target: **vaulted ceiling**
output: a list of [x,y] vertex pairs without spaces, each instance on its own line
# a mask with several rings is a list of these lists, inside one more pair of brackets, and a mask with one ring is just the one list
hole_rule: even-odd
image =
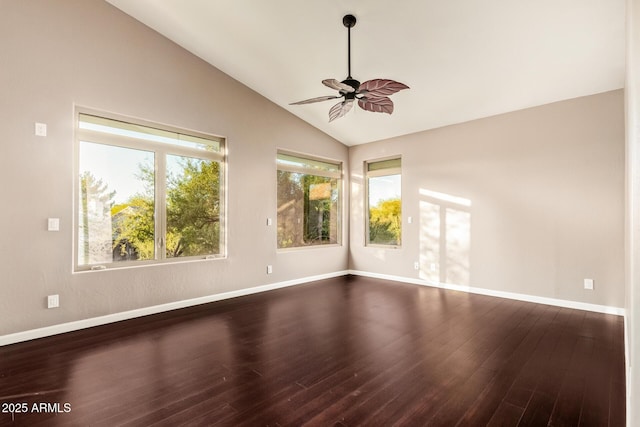
[[[553,102],[622,88],[624,84],[625,50],[625,0],[487,0],[407,0],[392,2],[385,0],[326,0],[322,1],[270,0],[106,0],[115,6],[312,125],[347,145],[354,145],[439,127]],[[405,83],[410,87],[391,96],[396,108],[392,115],[368,112],[356,107],[345,116],[329,123],[328,111],[337,100],[305,105],[288,105],[294,101],[336,93],[320,83],[327,78],[342,80],[347,77],[347,30],[341,22],[345,14],[354,14],[358,21],[352,32],[352,76],[362,82],[376,78],[387,78]]]

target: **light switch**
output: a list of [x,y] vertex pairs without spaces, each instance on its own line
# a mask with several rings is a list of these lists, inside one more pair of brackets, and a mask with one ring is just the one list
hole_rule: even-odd
[[60,222],[59,218],[48,218],[48,231],[59,231],[60,227]]
[[50,308],[55,308],[59,307],[59,295],[57,294],[53,295],[49,295],[47,298],[47,307]]
[[595,289],[594,288],[594,280],[592,279],[584,279],[584,289],[591,290]]
[[36,121],[35,126],[35,135],[38,136],[46,136],[47,134],[47,125],[43,123],[37,123]]

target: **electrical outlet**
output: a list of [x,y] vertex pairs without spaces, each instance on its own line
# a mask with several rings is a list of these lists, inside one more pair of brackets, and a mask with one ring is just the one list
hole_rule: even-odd
[[49,295],[47,298],[47,308],[55,308],[59,307],[59,295],[57,294],[53,295]]
[[589,290],[593,290],[594,288],[594,280],[592,279],[584,279],[584,289]]
[[271,274],[273,273],[273,269],[272,265],[267,265],[267,274]]
[[420,265],[418,261],[414,262],[414,268],[415,270],[419,270],[420,269]]

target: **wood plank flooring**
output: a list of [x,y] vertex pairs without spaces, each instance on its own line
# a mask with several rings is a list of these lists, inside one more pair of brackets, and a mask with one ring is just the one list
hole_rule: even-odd
[[623,321],[621,317],[352,276],[347,276],[300,286],[208,304],[8,346],[0,347],[0,425],[23,426],[357,426],[625,426],[625,398]]

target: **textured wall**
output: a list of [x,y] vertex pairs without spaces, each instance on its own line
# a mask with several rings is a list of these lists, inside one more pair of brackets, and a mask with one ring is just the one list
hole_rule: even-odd
[[[255,286],[344,270],[347,266],[347,246],[284,252],[276,252],[276,226],[266,227],[266,217],[276,218],[276,151],[280,149],[347,161],[348,149],[103,1],[94,0],[2,1],[0,5],[0,183],[0,282],[0,335],[87,318]],[[228,259],[72,274],[74,149],[73,126],[74,105],[78,105],[228,137]],[[60,294],[61,308],[46,310],[46,295]],[[47,217],[61,218],[61,232],[46,232]],[[34,137],[34,122],[48,124],[48,137]],[[273,264],[274,274],[266,276],[266,264]]]
[[627,0],[627,62],[626,85],[626,120],[627,138],[626,142],[627,174],[627,196],[626,203],[627,225],[626,258],[627,263],[626,298],[625,304],[626,310],[627,356],[628,378],[627,420],[629,426],[640,426],[640,375],[640,350],[637,345],[640,341],[640,0]]
[[[624,165],[623,93],[619,91],[581,98],[348,149],[104,2],[96,0],[52,0],[45,2],[1,1],[0,26],[0,239],[0,335],[281,281],[340,271],[348,268],[619,307],[624,305],[623,267]],[[75,105],[88,107],[228,137],[228,259],[72,274],[74,169],[73,114]],[[344,202],[350,214],[351,231],[343,220],[343,246],[277,252],[275,226],[266,227],[266,217],[276,218],[275,156],[278,149],[346,161],[352,171]],[[403,158],[404,246],[393,250],[364,247],[363,188],[362,161],[401,154]],[[47,294],[60,294],[61,307],[52,311],[45,308]],[[47,217],[61,218],[61,232],[46,232]],[[34,137],[34,121],[48,123],[48,137]],[[595,291],[582,290],[582,278],[595,278]],[[266,276],[266,264],[274,265],[274,274]],[[413,269],[414,261],[420,262],[420,272]],[[470,206],[455,201],[469,200]]]
[[[618,307],[624,307],[624,104],[622,91],[614,91],[524,110],[351,148],[351,218],[350,265],[352,269],[524,294]],[[402,155],[403,203],[403,246],[397,250],[364,246],[364,200],[363,161],[395,155]],[[595,279],[594,291],[583,290],[583,278]],[[414,271],[413,264],[420,261],[420,271]]]

